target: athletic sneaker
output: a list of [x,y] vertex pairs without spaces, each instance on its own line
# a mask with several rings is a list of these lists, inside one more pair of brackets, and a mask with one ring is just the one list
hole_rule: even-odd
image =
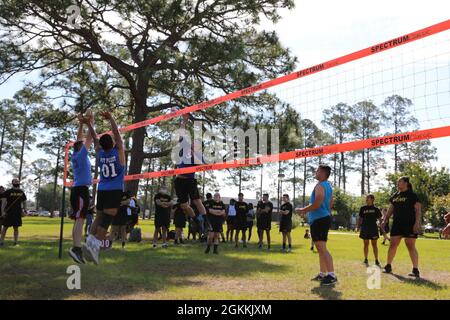
[[238,248],[238,244],[235,244],[235,248]]
[[260,249],[262,249],[262,244],[259,244],[258,247]]
[[168,246],[168,244],[167,243],[163,243],[161,247],[163,248],[167,248]]
[[364,262],[363,263],[367,265],[368,263],[368,259],[364,259]]
[[322,281],[325,277],[319,274],[317,276],[311,279],[311,281]]
[[418,278],[420,278],[420,273],[418,269],[417,268],[413,268],[411,273],[409,274],[408,275],[408,276]]
[[321,285],[326,286],[332,285],[336,283],[337,281],[337,277],[334,277],[330,275],[326,275],[328,276],[325,276],[321,282]]
[[99,261],[99,254],[101,243],[101,241],[97,239],[92,235],[89,235],[86,242],[82,247],[82,250],[83,254],[86,258],[86,260],[90,261],[97,265],[98,265]]
[[210,251],[210,246],[208,245],[205,251],[205,254],[208,254]]
[[376,259],[375,264],[379,267],[381,267],[381,265],[379,261],[377,260]]
[[384,268],[384,272],[386,273],[390,273],[388,274],[392,273],[392,268],[390,264],[387,264]]
[[82,253],[81,248],[77,250],[74,250],[74,248],[71,248],[69,251],[69,255],[76,263],[80,264],[84,264],[86,263],[82,256]]
[[291,253],[292,251],[291,247],[290,249],[289,247],[287,250],[287,253]]

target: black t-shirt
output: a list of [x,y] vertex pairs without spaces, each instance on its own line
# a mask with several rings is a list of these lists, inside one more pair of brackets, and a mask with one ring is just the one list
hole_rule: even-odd
[[382,217],[382,214],[380,210],[376,207],[372,205],[373,206],[364,206],[360,208],[359,216],[362,220],[361,227],[376,227],[376,221]]
[[174,210],[174,216],[182,215],[185,216],[185,214],[179,203],[177,203],[172,207]]
[[286,215],[281,215],[281,222],[290,221],[292,221],[293,205],[289,202],[285,203],[279,208],[283,211],[288,211],[290,212]]
[[[217,202],[213,200],[212,200],[210,204],[209,209],[218,210],[225,210],[226,206],[225,205],[222,201]],[[212,216],[219,217],[219,216],[211,214],[209,215]]]
[[416,194],[408,190],[409,191],[403,192],[398,192],[389,199],[390,203],[394,206],[393,219],[398,222],[407,224],[411,224],[415,223],[415,203],[420,202]]
[[27,199],[24,192],[20,189],[8,189],[1,195],[2,199],[6,199],[6,206],[5,210],[7,215],[14,214],[22,214],[22,208],[21,204],[27,200]]
[[269,201],[264,203],[265,202],[260,201],[259,203],[258,201],[257,209],[262,209],[268,208],[270,209],[268,213],[262,212],[260,213],[258,218],[265,220],[263,219],[271,220],[272,212],[273,208],[273,204]]
[[204,206],[207,214],[209,213],[208,209],[209,209],[212,202],[214,202],[214,200],[212,199],[207,199],[209,200],[205,200],[203,203]]
[[171,201],[172,200],[170,196],[170,195],[159,193],[157,193],[154,198],[156,211],[156,214],[170,214],[170,207],[165,207],[159,206],[156,202],[156,200],[158,200],[162,203],[167,203]]
[[243,202],[237,201],[235,204],[236,213],[236,217],[239,219],[246,220],[248,211],[248,205],[246,202],[242,201]]

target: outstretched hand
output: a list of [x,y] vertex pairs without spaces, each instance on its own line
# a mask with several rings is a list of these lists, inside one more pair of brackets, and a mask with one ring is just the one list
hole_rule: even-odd
[[107,111],[103,112],[100,114],[107,120],[108,120],[112,119],[112,115],[111,112]]

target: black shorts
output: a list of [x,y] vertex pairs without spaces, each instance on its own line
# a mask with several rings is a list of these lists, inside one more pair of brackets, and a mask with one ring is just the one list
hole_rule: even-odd
[[156,213],[155,216],[155,228],[159,229],[160,228],[164,227],[167,229],[169,229],[170,223],[170,215],[167,211],[166,213]]
[[236,216],[228,216],[226,220],[227,224],[227,226],[234,228],[236,223]]
[[378,227],[375,225],[373,226],[362,226],[361,228],[359,237],[364,240],[377,240],[379,237]]
[[279,232],[291,232],[292,230],[292,221],[281,221],[280,223]]
[[246,216],[242,217],[236,217],[234,225],[234,228],[237,230],[241,230],[245,231],[247,228],[247,220]]
[[321,241],[325,241],[325,243],[328,239],[328,233],[331,226],[331,218],[332,217],[328,216],[315,220],[310,227],[311,231],[311,237],[313,241],[314,242]]
[[200,197],[198,189],[197,180],[192,178],[181,178],[177,177],[176,179],[175,177],[174,185],[177,198],[179,203],[184,203],[189,202],[189,198],[191,200],[195,200],[200,198]]
[[271,230],[271,220],[266,218],[259,218],[261,219],[257,219],[257,228],[260,230]]
[[418,238],[418,234],[414,232],[414,223],[408,222],[403,222],[394,220],[393,224],[391,229],[390,236],[400,236],[404,238]]
[[211,232],[222,232],[223,230],[223,226],[222,228],[223,222],[223,221],[222,217],[219,216],[209,215],[208,218],[209,223],[211,227]]
[[253,227],[254,223],[253,221],[247,221],[247,227],[248,229]]
[[97,193],[97,203],[96,208],[101,211],[107,209],[119,209],[121,202],[123,191],[121,190],[108,190],[100,191],[100,189]]
[[21,227],[22,225],[22,213],[21,211],[17,211],[15,212],[8,212],[2,221],[2,225],[5,227]]
[[79,219],[85,219],[87,214],[90,202],[89,189],[87,186],[80,186],[76,187],[72,187],[70,195],[70,203],[72,208],[72,212],[69,217],[74,220]]
[[184,229],[186,226],[186,216],[183,214],[175,214],[174,217],[174,223],[176,228],[180,228]]

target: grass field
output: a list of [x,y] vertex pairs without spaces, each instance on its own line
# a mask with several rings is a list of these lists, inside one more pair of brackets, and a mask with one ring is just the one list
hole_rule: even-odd
[[[20,245],[14,248],[11,244],[12,230],[8,231],[7,240],[4,247],[0,249],[0,299],[202,299],[393,299],[450,299],[450,241],[419,238],[418,242],[423,280],[413,280],[407,277],[411,267],[406,247],[401,245],[393,265],[395,275],[381,274],[381,289],[368,290],[366,268],[362,262],[362,242],[355,234],[335,233],[330,234],[329,247],[334,259],[339,282],[334,288],[321,288],[317,283],[309,280],[317,273],[318,255],[309,250],[309,241],[303,239],[304,228],[298,228],[293,231],[293,252],[289,254],[280,253],[281,237],[274,223],[272,233],[273,243],[271,252],[257,249],[255,233],[248,248],[235,249],[232,244],[220,244],[220,255],[204,255],[203,246],[197,243],[189,243],[182,246],[151,249],[150,238],[154,228],[150,221],[141,222],[144,238],[143,243],[129,243],[124,251],[117,246],[110,251],[102,252],[100,265],[81,265],[81,290],[68,290],[66,284],[68,266],[74,264],[67,254],[70,244],[71,222],[67,221],[64,232],[65,238],[63,259],[57,259],[59,227],[59,219],[27,217],[21,230]],[[383,265],[386,258],[387,248],[380,243],[380,259]],[[370,252],[369,261],[374,262]]]

